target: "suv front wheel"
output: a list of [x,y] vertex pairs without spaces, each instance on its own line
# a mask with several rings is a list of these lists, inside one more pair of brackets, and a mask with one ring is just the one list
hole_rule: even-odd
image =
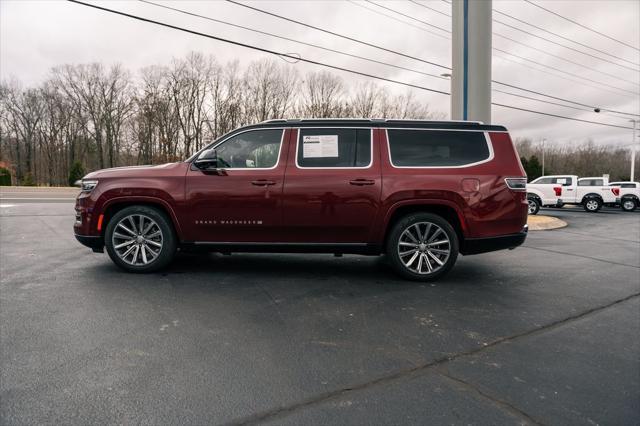
[[130,206],[116,213],[109,221],[105,233],[105,244],[108,253],[113,262],[128,272],[152,272],[160,269],[168,265],[174,257],[177,245],[171,222],[163,212],[155,208],[146,206]]
[[402,218],[393,226],[387,242],[386,253],[395,271],[405,278],[418,281],[431,281],[437,279],[447,273],[454,265],[458,255],[459,249],[458,237],[451,224],[440,216],[429,213],[415,213]]

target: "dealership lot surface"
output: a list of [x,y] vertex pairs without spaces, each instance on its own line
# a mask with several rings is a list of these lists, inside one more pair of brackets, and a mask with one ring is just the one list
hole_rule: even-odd
[[592,215],[576,209],[545,210],[570,224],[564,229],[534,232],[520,249],[461,258],[449,276],[434,284],[418,284],[399,280],[380,258],[355,256],[242,254],[238,255],[181,255],[166,272],[144,276],[123,273],[103,254],[94,254],[73,239],[73,195],[28,194],[0,192],[0,424],[213,424],[236,423],[304,424],[471,424],[635,424],[640,416],[640,214],[608,210]]

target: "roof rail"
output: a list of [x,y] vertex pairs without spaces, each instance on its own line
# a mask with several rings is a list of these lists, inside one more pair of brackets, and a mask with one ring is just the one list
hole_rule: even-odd
[[357,122],[357,121],[380,122],[413,122],[436,123],[441,123],[445,124],[450,123],[473,124],[478,125],[482,125],[485,123],[481,121],[455,120],[434,120],[412,119],[395,119],[373,118],[295,118],[291,119],[270,119],[261,122],[264,123],[288,123],[303,122],[326,121],[352,121]]

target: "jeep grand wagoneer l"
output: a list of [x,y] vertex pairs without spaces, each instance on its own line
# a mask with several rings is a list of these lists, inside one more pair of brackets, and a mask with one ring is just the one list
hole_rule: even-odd
[[323,119],[319,120],[272,120],[232,131],[183,162],[153,166],[116,168],[96,171],[84,177],[76,205],[75,238],[99,253],[105,247],[114,263],[131,272],[152,272],[168,265],[177,250],[195,248],[221,252],[308,252],[386,255],[398,274],[414,280],[433,280],[443,275],[453,266],[459,253],[466,255],[517,247],[525,240],[527,229],[526,177],[506,128],[474,122],[441,122],[394,120]]

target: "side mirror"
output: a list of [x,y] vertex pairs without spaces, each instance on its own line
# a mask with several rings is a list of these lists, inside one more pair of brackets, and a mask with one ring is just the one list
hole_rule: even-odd
[[205,151],[194,161],[194,165],[199,169],[205,171],[215,171],[218,167],[218,160],[217,153],[215,149],[210,149]]

